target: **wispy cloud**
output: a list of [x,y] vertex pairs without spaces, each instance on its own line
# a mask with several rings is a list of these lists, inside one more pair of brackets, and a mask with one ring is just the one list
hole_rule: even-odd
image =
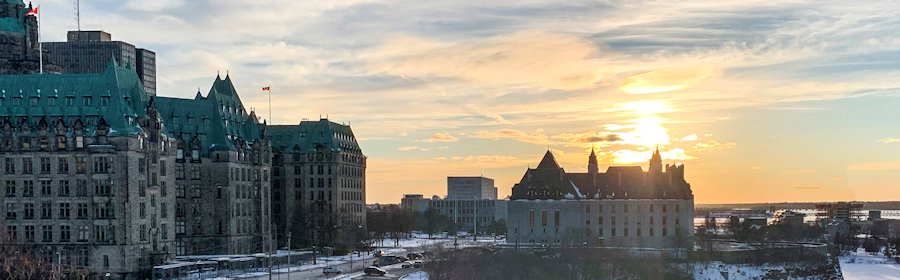
[[510,139],[526,143],[542,145],[546,145],[552,143],[544,133],[543,129],[539,129],[532,133],[527,133],[519,130],[506,128],[492,131],[479,131],[469,136],[471,137],[496,140],[505,139]]
[[893,143],[900,143],[900,138],[885,138],[877,140],[877,142],[882,143],[888,144]]
[[459,138],[443,132],[439,132],[434,134],[428,139],[427,138],[427,142],[431,143],[436,142],[456,142],[460,139]]

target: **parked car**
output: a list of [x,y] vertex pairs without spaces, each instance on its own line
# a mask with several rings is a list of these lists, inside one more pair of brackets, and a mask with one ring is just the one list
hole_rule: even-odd
[[419,253],[411,253],[407,254],[408,259],[413,260],[419,260],[424,258],[424,255]]
[[412,268],[413,266],[414,265],[412,261],[406,261],[401,264],[402,269],[403,268]]
[[339,274],[343,272],[339,269],[332,267],[326,267],[324,268],[323,269],[323,273],[324,275]]
[[387,272],[384,270],[377,267],[371,266],[364,269],[364,273],[369,276],[384,276]]
[[415,260],[417,261],[413,261],[412,267],[415,268],[422,268],[424,264],[425,263],[421,260]]

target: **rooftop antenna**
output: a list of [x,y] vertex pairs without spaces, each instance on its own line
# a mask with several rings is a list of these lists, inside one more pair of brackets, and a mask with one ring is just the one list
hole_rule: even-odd
[[81,31],[80,22],[80,0],[74,0],[74,14],[76,22],[77,30],[77,31]]

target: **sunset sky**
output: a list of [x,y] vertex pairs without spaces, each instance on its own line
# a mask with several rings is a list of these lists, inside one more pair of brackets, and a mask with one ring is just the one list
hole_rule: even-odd
[[[194,97],[198,87],[206,94],[218,70],[231,75],[246,105],[267,116],[267,103],[259,88],[271,84],[275,124],[290,124],[327,115],[333,122],[350,123],[368,159],[367,196],[368,203],[398,203],[403,193],[446,195],[446,176],[483,175],[492,178],[504,198],[529,166],[534,167],[549,147],[569,172],[585,172],[590,147],[598,148],[602,170],[611,165],[647,165],[652,147],[660,146],[665,163],[682,162],[698,203],[853,200],[900,200],[900,10],[896,2],[866,1],[866,5],[826,1],[734,1],[559,1],[543,0],[376,1],[356,0],[296,1],[82,0],[82,28],[108,30],[114,38],[157,52],[159,96]],[[64,41],[66,30],[75,29],[71,0],[41,0],[43,41]]]

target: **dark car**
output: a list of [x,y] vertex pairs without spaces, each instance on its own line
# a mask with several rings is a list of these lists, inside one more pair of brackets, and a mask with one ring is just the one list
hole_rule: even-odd
[[365,268],[364,271],[365,274],[371,276],[383,276],[387,273],[386,271],[379,268],[377,267],[372,266]]
[[419,260],[424,258],[424,255],[419,253],[408,253],[407,256],[409,260]]

